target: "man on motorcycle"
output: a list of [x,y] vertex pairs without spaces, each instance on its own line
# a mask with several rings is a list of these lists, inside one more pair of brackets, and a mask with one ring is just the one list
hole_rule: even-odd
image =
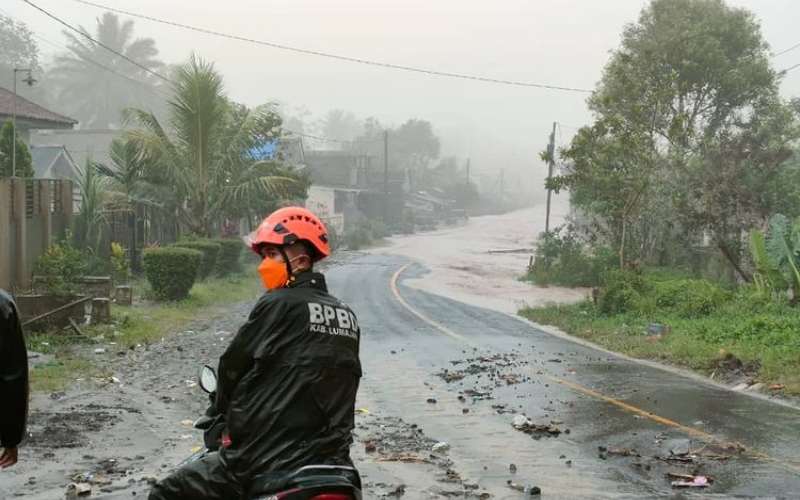
[[360,331],[356,317],[347,305],[328,294],[324,276],[313,270],[313,264],[330,254],[326,227],[313,213],[301,207],[286,207],[273,212],[248,239],[248,245],[263,258],[258,270],[267,292],[261,297],[219,361],[219,384],[213,407],[223,416],[230,444],[180,469],[154,486],[149,500],[239,498],[249,489],[253,479],[259,475],[277,479],[302,466],[311,464],[352,465],[349,454],[354,424],[355,399],[361,372],[359,357]]

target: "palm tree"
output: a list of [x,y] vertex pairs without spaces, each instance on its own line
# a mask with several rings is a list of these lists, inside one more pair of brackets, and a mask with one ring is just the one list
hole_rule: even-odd
[[[156,109],[162,100],[157,91],[161,82],[154,76],[121,57],[90,41],[65,31],[64,35],[67,39],[69,52],[56,58],[52,75],[58,91],[58,101],[64,104],[64,112],[79,119],[84,126],[105,128],[121,124],[121,110],[133,105]],[[95,39],[149,69],[156,70],[162,67],[163,63],[156,59],[158,53],[153,38],[133,38],[133,21],[120,22],[117,15],[107,12],[97,22]],[[89,34],[88,30],[81,27],[82,31]]]
[[155,165],[164,185],[168,185],[176,198],[175,209],[180,223],[195,235],[208,236],[216,219],[230,213],[230,208],[256,196],[270,199],[282,196],[298,183],[297,178],[287,175],[266,175],[258,168],[265,162],[254,160],[248,153],[254,145],[268,137],[276,137],[280,129],[276,126],[269,107],[261,107],[250,110],[241,106],[234,106],[224,97],[222,78],[212,65],[192,56],[189,62],[177,70],[172,97],[168,103],[171,129],[166,129],[152,112],[131,108],[127,112],[128,120],[140,127],[127,133],[128,137]]

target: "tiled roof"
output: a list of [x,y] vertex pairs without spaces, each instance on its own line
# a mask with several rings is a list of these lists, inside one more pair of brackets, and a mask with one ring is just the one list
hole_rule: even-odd
[[[17,117],[22,118],[50,122],[54,124],[65,125],[75,125],[77,121],[46,109],[28,100],[17,95]],[[13,112],[14,96],[13,92],[7,89],[0,87],[0,115],[12,116]]]

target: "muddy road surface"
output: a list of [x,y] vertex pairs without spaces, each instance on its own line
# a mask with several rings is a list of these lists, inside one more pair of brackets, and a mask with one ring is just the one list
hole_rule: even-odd
[[[734,392],[672,372],[633,362],[551,335],[516,317],[430,293],[406,284],[425,280],[429,270],[404,256],[360,255],[327,270],[330,288],[357,311],[362,329],[363,382],[357,405],[357,424],[353,455],[365,479],[366,498],[523,498],[525,487],[539,487],[543,498],[760,497],[797,498],[800,494],[799,410]],[[150,481],[163,476],[201,444],[201,434],[191,428],[191,420],[200,415],[208,400],[194,384],[199,365],[217,358],[253,304],[244,302],[148,346],[126,349],[110,346],[92,359],[112,374],[108,379],[78,381],[65,393],[41,394],[33,398],[30,422],[31,437],[20,453],[20,464],[0,474],[0,498],[63,499],[70,482],[89,486],[93,498],[145,498]]]

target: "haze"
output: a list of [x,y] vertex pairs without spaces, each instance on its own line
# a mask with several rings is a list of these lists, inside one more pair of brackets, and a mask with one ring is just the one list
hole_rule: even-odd
[[[450,0],[429,1],[305,0],[280,1],[234,0],[224,2],[188,0],[127,2],[106,0],[107,5],[217,30],[310,49],[411,66],[572,87],[594,88],[610,51],[616,47],[624,24],[636,20],[645,0],[619,0],[607,1],[573,0],[554,2],[509,0],[501,2]],[[214,62],[223,73],[230,97],[253,106],[274,99],[291,109],[307,108],[317,120],[334,107],[349,110],[362,118],[373,116],[387,124],[399,124],[409,118],[429,119],[442,140],[442,156],[471,157],[474,174],[487,180],[505,167],[507,178],[540,189],[546,166],[538,159],[554,120],[562,124],[558,142],[564,145],[576,128],[589,120],[584,94],[490,84],[397,71],[288,52],[192,32],[135,18],[135,35],[155,38],[161,59],[169,63],[184,62],[192,51]],[[764,35],[777,52],[800,41],[793,22],[800,16],[800,3],[792,0],[734,0],[728,4],[749,8],[760,18]],[[61,26],[20,1],[9,0],[0,9],[23,22],[42,37],[64,45]],[[41,0],[38,4],[74,24],[79,24],[94,32],[95,20],[103,11],[66,0]],[[800,71],[788,73],[781,87],[786,98],[800,94]],[[800,50],[774,58],[776,68],[782,69],[800,62]],[[40,40],[44,63],[58,50]]]

